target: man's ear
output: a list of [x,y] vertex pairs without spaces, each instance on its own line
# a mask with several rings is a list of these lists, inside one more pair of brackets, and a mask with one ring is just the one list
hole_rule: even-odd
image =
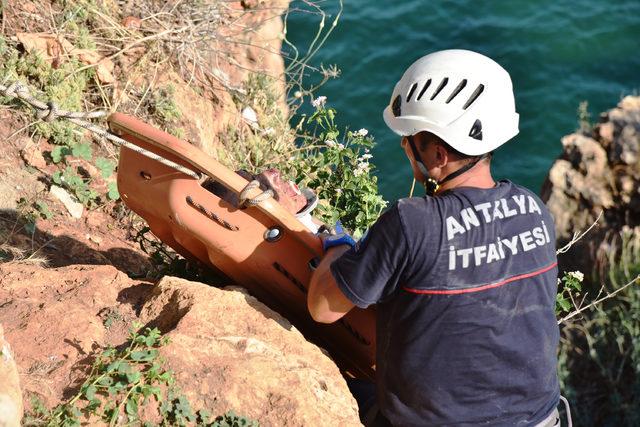
[[446,165],[450,159],[449,158],[449,154],[446,148],[441,144],[436,144],[436,158],[437,166],[443,168],[441,167],[447,166]]

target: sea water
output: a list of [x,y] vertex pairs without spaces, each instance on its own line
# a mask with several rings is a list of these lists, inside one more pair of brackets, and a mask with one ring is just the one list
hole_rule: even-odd
[[[315,94],[327,96],[328,105],[338,110],[338,124],[354,129],[367,128],[377,141],[373,161],[376,167],[381,193],[390,201],[407,196],[411,185],[411,172],[397,136],[385,126],[381,113],[388,103],[393,87],[409,64],[427,53],[443,49],[458,48],[474,50],[493,58],[509,71],[512,77],[520,121],[520,134],[494,153],[493,168],[496,179],[507,178],[538,192],[553,161],[561,152],[560,138],[578,129],[577,108],[582,101],[588,102],[592,122],[597,122],[599,113],[615,106],[624,95],[637,94],[640,89],[640,0],[599,1],[517,0],[512,1],[458,0],[445,1],[403,0],[391,1],[345,0],[341,17],[332,33],[310,63],[315,66],[337,64],[342,76],[326,83]],[[287,23],[287,38],[303,52],[320,25],[320,17],[306,2],[292,1]],[[338,12],[338,0],[314,2],[330,15],[326,19],[325,30]],[[311,73],[307,78],[311,82],[318,79]]]

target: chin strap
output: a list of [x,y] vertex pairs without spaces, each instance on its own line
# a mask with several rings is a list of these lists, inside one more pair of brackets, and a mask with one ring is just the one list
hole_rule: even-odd
[[423,162],[418,150],[414,142],[412,135],[406,136],[418,166],[420,171],[425,178],[425,180],[423,184],[427,195],[432,196],[438,191],[441,185],[461,175],[471,169],[479,162],[488,156],[488,154],[484,154],[480,156],[448,175],[440,181],[437,181],[430,176],[426,167]]

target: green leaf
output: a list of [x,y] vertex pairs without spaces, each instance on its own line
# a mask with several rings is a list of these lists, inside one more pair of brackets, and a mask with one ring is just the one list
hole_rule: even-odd
[[[99,380],[98,379],[98,384],[102,386],[109,386],[113,383],[113,379],[111,377],[107,376],[105,377],[104,377]],[[110,367],[107,367],[107,371],[109,368]],[[109,366],[111,366],[110,364]]]
[[92,400],[90,400],[89,404],[84,408],[87,410],[93,412],[95,412],[96,409],[100,407],[102,402],[98,399],[96,398]]
[[132,371],[131,367],[128,362],[122,361],[119,365],[117,371],[118,369],[118,373],[122,374],[126,374]]
[[62,171],[57,171],[52,175],[52,179],[55,184],[60,185],[62,184]]
[[26,231],[30,234],[34,234],[36,229],[36,224],[33,222],[29,222],[24,225],[25,232]]
[[129,383],[135,383],[139,380],[141,376],[140,372],[136,371],[132,372],[128,372],[125,374],[127,379],[128,382],[129,380]]
[[100,171],[102,177],[106,179],[110,177],[113,173],[115,168],[115,163],[107,159],[102,157],[98,157],[95,161],[95,165]]
[[48,205],[43,201],[37,201],[36,203],[36,207],[42,218],[46,219],[50,219],[54,216],[53,215],[49,209]]
[[135,351],[130,354],[130,358],[135,361],[143,361],[148,351],[142,350],[139,351]]
[[110,363],[107,367],[106,372],[109,373],[119,370],[119,367],[121,363],[120,359]]
[[120,199],[120,195],[118,191],[117,184],[116,182],[110,182],[108,185],[108,190],[107,197],[111,200],[116,200]]
[[204,409],[202,409],[197,412],[197,413],[200,422],[207,424],[209,421],[210,416],[211,418],[211,413],[208,411]]
[[124,380],[118,380],[118,381],[114,383],[113,388],[114,389],[116,393],[126,389],[128,388],[128,382],[122,381]]
[[154,335],[150,335],[146,337],[145,341],[145,345],[149,347],[151,347],[155,344],[156,344],[157,337],[154,336]]
[[571,304],[569,300],[560,295],[558,295],[557,298],[557,303],[562,311],[569,311],[571,308]]
[[73,416],[77,418],[80,418],[82,415],[81,411],[80,411],[75,405],[70,407],[70,411]]
[[135,351],[131,353],[131,359],[135,361],[142,362],[147,362],[152,360],[156,358],[159,354],[157,350],[151,349],[153,350],[145,350]]
[[90,401],[94,399],[96,391],[97,390],[95,385],[92,384],[91,386],[90,384],[84,392],[86,399]]
[[92,159],[92,150],[90,145],[86,143],[80,143],[73,146],[72,145],[71,151],[72,155],[83,159],[89,161]]
[[71,154],[71,150],[69,147],[65,146],[56,146],[51,152],[51,156],[54,163],[58,163],[62,161],[66,156]]
[[125,406],[125,410],[128,415],[133,415],[137,416],[138,414],[138,408],[137,397],[133,396],[132,396],[128,398]]
[[158,379],[161,381],[165,382],[169,382],[171,378],[171,373],[169,372],[163,372],[162,374],[158,375]]

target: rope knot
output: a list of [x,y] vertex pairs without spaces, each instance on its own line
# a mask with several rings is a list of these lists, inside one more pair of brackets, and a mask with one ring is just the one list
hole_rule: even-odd
[[239,203],[240,207],[245,207],[256,206],[261,202],[269,198],[274,196],[274,190],[268,189],[259,194],[253,198],[248,198],[248,194],[250,191],[260,187],[260,182],[257,180],[253,180],[244,187],[239,196]]
[[43,109],[39,109],[36,114],[36,117],[46,122],[51,122],[56,119],[59,115],[59,110],[57,106],[53,101],[50,101],[45,104],[49,108]]
[[7,97],[14,97],[18,96],[19,93],[28,93],[28,89],[19,82],[14,82],[5,89],[4,94]]

